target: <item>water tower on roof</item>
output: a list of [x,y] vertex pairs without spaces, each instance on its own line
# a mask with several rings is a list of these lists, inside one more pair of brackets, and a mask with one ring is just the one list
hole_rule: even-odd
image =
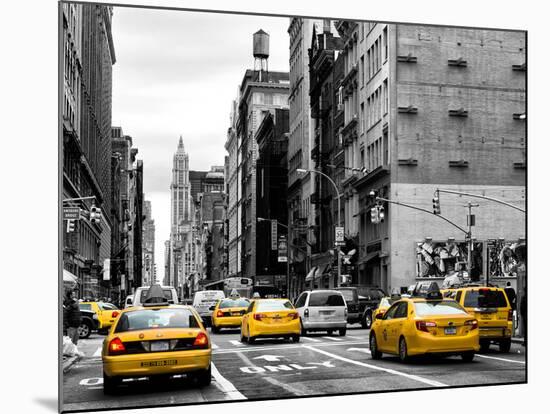
[[258,32],[254,33],[253,38],[253,54],[255,61],[254,65],[254,69],[258,74],[259,81],[261,82],[263,77],[267,81],[268,66],[269,48],[269,34],[264,31],[260,29]]

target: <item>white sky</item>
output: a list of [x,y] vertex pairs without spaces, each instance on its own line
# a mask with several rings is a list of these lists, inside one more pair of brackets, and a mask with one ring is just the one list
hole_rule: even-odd
[[191,170],[209,170],[211,165],[223,165],[226,152],[224,146],[228,127],[231,102],[237,97],[238,88],[246,69],[253,68],[252,35],[261,28],[270,35],[269,69],[275,71],[289,71],[289,53],[288,18],[263,17],[201,12],[171,11],[114,7],[112,31],[117,62],[113,67],[113,97],[112,122],[114,126],[121,126],[125,134],[132,136],[134,146],[139,149],[138,158],[144,160],[144,198],[152,202],[152,214],[155,221],[155,259],[157,267],[157,279],[162,281],[164,273],[164,241],[170,238],[170,189],[172,159],[181,133],[189,157]]

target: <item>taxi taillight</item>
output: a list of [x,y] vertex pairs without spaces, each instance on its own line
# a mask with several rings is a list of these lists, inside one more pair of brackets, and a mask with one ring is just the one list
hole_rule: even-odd
[[194,347],[204,348],[208,348],[208,338],[207,336],[204,332],[200,332],[195,339],[194,343],[193,344]]
[[112,314],[112,318],[116,318],[119,314],[119,312],[117,311],[113,311]]
[[508,314],[508,321],[513,321],[513,310],[511,309],[509,309]]
[[293,318],[291,319],[296,319],[300,316],[299,315],[297,312],[289,312],[287,316]]
[[109,355],[116,355],[121,354],[126,352],[125,346],[124,345],[120,339],[121,338],[115,337],[114,339],[110,341],[108,349],[109,351]]
[[478,321],[474,319],[475,320],[469,320],[465,322],[465,325],[468,326],[473,330],[478,328]]
[[416,326],[417,330],[427,332],[429,332],[428,328],[434,328],[437,326],[435,322],[431,321],[416,321]]
[[217,317],[223,317],[224,315],[222,311],[220,310],[218,310],[216,314]]
[[254,319],[258,321],[261,321],[264,317],[265,319],[266,315],[261,313],[255,313],[254,315]]

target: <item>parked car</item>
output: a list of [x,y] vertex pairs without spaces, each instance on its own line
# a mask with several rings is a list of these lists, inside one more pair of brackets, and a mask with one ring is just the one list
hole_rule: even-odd
[[363,328],[370,329],[373,319],[373,313],[383,296],[387,296],[385,292],[378,287],[372,286],[349,286],[334,289],[342,292],[346,301],[348,312],[347,320],[349,324],[361,323]]
[[340,336],[345,336],[347,324],[347,309],[345,300],[342,292],[335,290],[316,290],[310,291],[302,292],[296,301],[295,306],[300,315],[301,325],[301,334],[306,335],[308,331],[326,331],[330,336],[334,330],[338,330]]
[[93,331],[97,331],[99,327],[99,322],[97,314],[93,310],[80,309],[81,317],[81,324],[78,330],[79,334],[79,338],[82,339],[88,338]]

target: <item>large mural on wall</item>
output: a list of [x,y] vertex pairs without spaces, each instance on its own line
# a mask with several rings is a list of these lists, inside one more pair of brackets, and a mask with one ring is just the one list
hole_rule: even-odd
[[519,251],[519,250],[522,245],[519,243],[502,240],[496,240],[494,241],[489,241],[487,245],[488,269],[489,275],[491,278],[506,277],[517,277],[519,268],[523,260]]
[[[416,250],[416,277],[421,278],[444,277],[452,275],[460,271],[466,270],[468,257],[467,242],[445,241],[447,242],[429,241],[417,243]],[[483,243],[475,242],[473,245],[473,250],[471,256],[472,264],[471,281],[478,281],[482,273],[483,265]]]

